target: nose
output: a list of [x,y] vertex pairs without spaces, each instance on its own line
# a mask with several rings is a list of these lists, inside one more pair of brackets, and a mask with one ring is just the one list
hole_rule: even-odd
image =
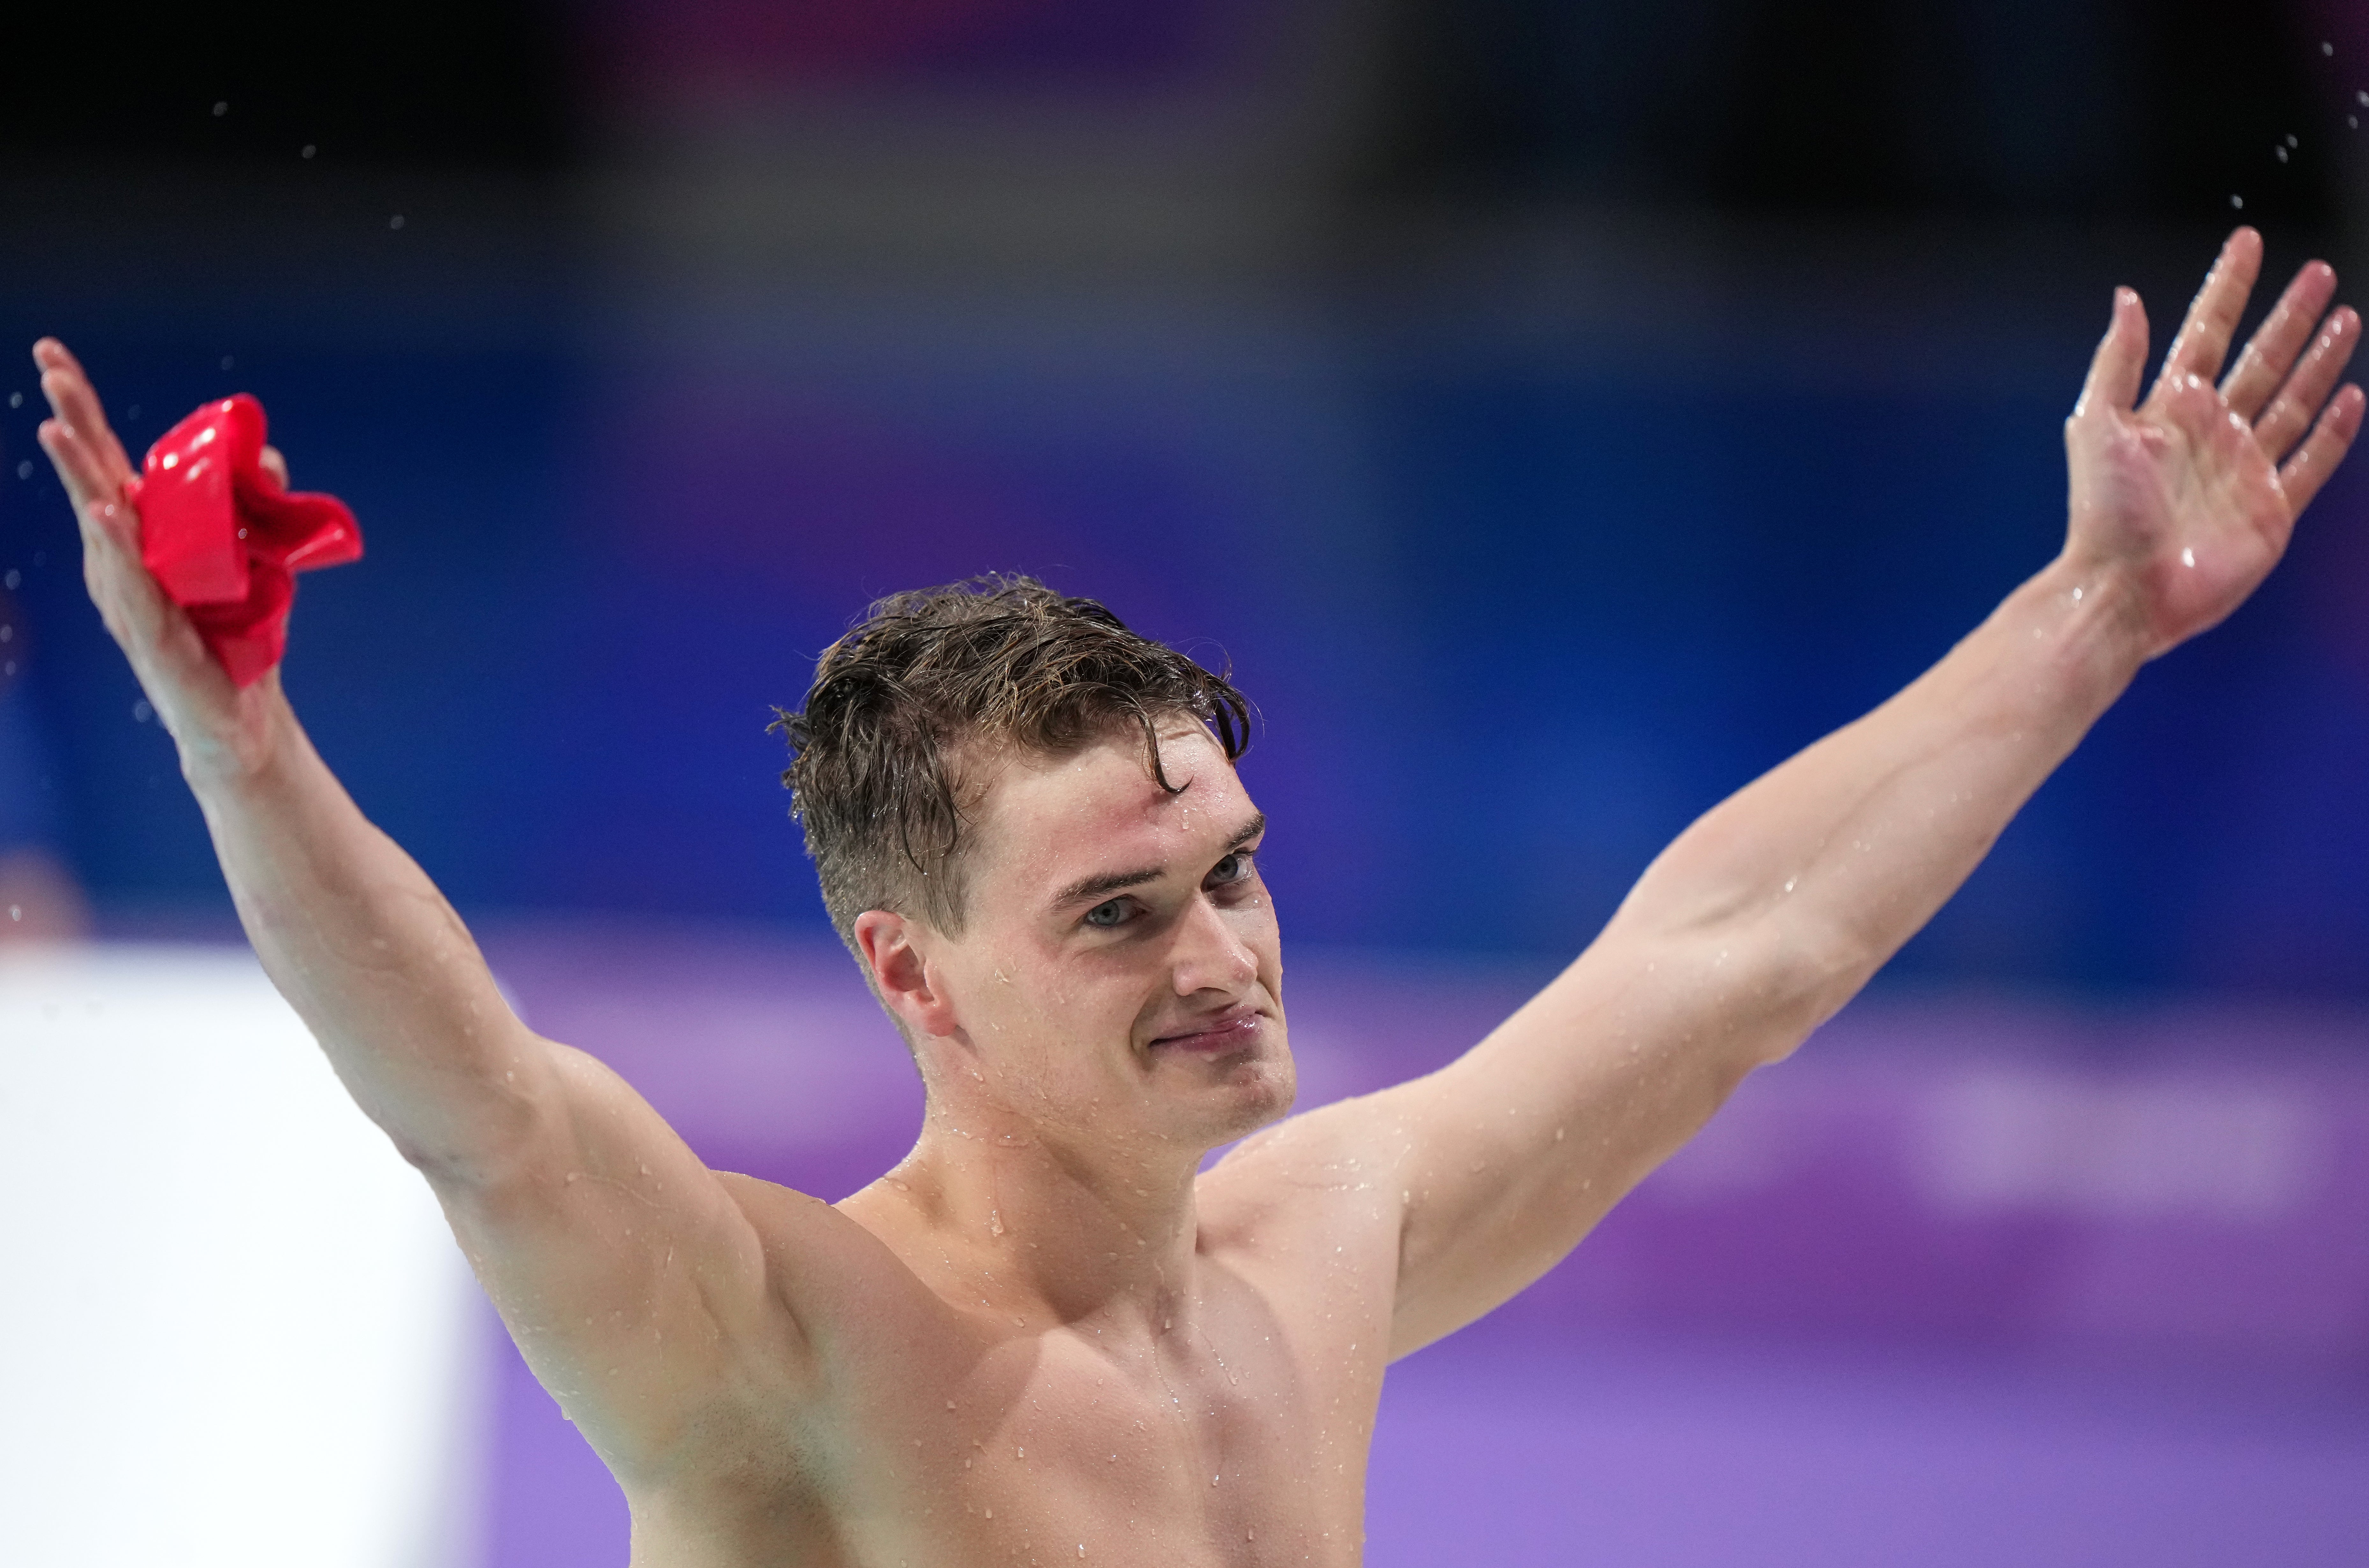
[[1178,925],[1172,955],[1173,981],[1177,994],[1184,997],[1205,990],[1236,993],[1250,984],[1258,972],[1257,957],[1207,897],[1196,897]]

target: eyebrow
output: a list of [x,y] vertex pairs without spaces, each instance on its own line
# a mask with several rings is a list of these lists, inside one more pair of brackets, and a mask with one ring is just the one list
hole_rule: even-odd
[[[1168,867],[1162,864],[1124,872],[1100,874],[1082,878],[1066,887],[1054,899],[1051,907],[1059,910],[1087,902],[1098,902],[1117,892],[1155,881],[1167,875]],[[1265,814],[1260,812],[1230,838],[1223,853],[1230,854],[1265,832],[1268,822]]]

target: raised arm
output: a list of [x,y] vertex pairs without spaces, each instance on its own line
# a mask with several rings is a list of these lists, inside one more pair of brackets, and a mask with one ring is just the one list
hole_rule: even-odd
[[2295,520],[2346,452],[2363,418],[2361,390],[2335,385],[2361,329],[2350,308],[2326,315],[2336,280],[2318,262],[2303,270],[2225,379],[2223,363],[2260,262],[2260,236],[2241,229],[2226,246],[2143,404],[2147,324],[2136,295],[2123,290],[2066,434],[2072,486],[2065,550],[1922,678],[1877,710],[1779,767],[1702,818],[1655,861],[1596,941],[1553,983],[1465,1057],[1438,1073],[1364,1103],[1382,1145],[1401,1150],[1407,1203],[1394,1349],[1402,1355],[1485,1312],[1551,1266],[1631,1187],[1694,1133],[1750,1070],[1780,1059],[1860,989],[1957,888],[2020,807],[2150,658],[2222,620],[2249,594],[2283,552]]
[[276,668],[246,689],[235,688],[140,561],[136,515],[121,496],[132,468],[80,367],[59,343],[46,339],[35,351],[53,414],[40,433],[80,518],[89,591],[177,747],[245,927],[269,975],[307,1024],[356,1101],[432,1184],[476,1270],[538,1371],[609,1456],[628,1470],[682,1418],[677,1390],[720,1387],[720,1360],[776,1316],[756,1234],[731,1194],[628,1086],[591,1058],[534,1036],[506,1005],[462,921],[411,858],[365,818],[313,749],[283,695]]

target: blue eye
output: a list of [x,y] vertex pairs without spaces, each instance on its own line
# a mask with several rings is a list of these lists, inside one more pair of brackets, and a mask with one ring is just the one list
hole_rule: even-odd
[[1092,909],[1082,917],[1084,924],[1103,929],[1112,929],[1124,922],[1128,913],[1128,899],[1114,898]]
[[1223,885],[1245,880],[1251,874],[1253,863],[1253,851],[1236,851],[1222,858],[1211,871],[1209,880],[1215,884]]

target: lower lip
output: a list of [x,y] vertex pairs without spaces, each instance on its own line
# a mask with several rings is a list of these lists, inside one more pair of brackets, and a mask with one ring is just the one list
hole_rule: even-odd
[[1250,1047],[1258,1041],[1260,1018],[1253,1014],[1236,1023],[1198,1034],[1162,1037],[1152,1042],[1153,1048],[1183,1051],[1193,1054],[1218,1055]]

